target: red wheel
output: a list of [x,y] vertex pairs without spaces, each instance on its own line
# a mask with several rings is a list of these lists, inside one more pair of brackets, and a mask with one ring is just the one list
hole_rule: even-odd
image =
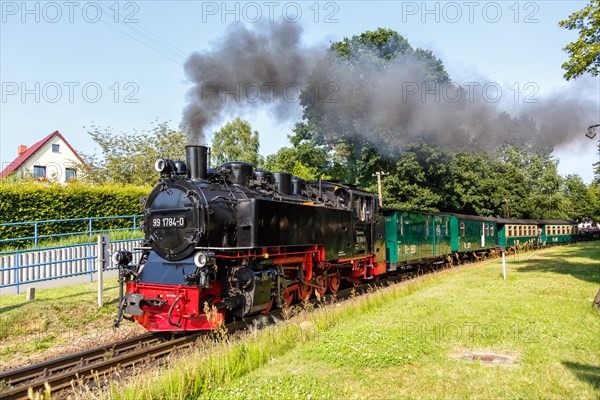
[[294,289],[286,288],[284,291],[284,292],[281,299],[282,301],[282,307],[284,303],[285,304],[290,307],[293,302],[294,298]]
[[318,293],[321,298],[325,295],[326,292],[328,287],[326,278],[322,276],[319,276],[317,279],[317,284],[322,288],[317,289],[316,287],[315,289],[316,293]]
[[274,298],[271,298],[267,306],[264,310],[261,311],[262,314],[266,314],[270,311],[272,307],[274,302]]
[[313,287],[306,284],[300,284],[300,286],[298,290],[298,297],[300,301],[304,301],[309,299],[312,295],[313,289]]
[[340,280],[339,276],[332,276],[328,278],[328,287],[331,293],[335,294],[338,290],[340,286]]

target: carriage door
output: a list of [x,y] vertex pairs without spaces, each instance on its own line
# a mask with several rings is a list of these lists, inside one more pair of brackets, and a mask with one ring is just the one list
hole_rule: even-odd
[[481,226],[481,247],[484,248],[485,248],[485,242],[486,238],[485,233],[485,223],[482,223]]

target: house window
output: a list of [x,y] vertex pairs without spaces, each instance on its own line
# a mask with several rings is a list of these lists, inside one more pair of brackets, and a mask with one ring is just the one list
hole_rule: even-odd
[[58,144],[52,144],[52,152],[59,152],[60,150],[60,145]]
[[70,168],[66,168],[65,171],[65,179],[66,181],[75,180],[76,178],[76,169]]
[[46,176],[46,167],[44,166],[34,166],[34,178],[45,178]]

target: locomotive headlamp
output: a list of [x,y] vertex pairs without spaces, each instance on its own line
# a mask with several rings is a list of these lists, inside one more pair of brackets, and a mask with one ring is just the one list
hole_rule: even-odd
[[168,175],[171,173],[176,171],[175,163],[171,160],[167,159],[160,158],[162,159],[157,159],[154,166],[155,170],[163,175]]
[[113,253],[112,258],[113,263],[119,265],[125,266],[132,262],[132,253],[126,250],[120,250]]
[[194,258],[194,262],[197,267],[203,267],[213,265],[215,261],[215,254],[211,252],[197,252]]

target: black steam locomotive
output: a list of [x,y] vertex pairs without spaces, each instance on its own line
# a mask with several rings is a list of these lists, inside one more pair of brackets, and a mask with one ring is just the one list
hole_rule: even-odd
[[121,298],[116,325],[124,318],[134,319],[151,331],[183,331],[212,329],[227,317],[240,317],[269,310],[311,296],[315,291],[322,295],[329,291],[335,293],[343,280],[353,283],[374,278],[386,272],[384,230],[376,196],[349,186],[327,181],[305,181],[284,172],[273,172],[257,169],[245,162],[229,162],[209,171],[207,160],[207,148],[203,146],[186,146],[186,162],[159,159],[154,166],[162,177],[145,201],[143,229],[146,234],[140,266],[130,266],[131,255],[122,251],[114,254],[114,260],[120,264]]

